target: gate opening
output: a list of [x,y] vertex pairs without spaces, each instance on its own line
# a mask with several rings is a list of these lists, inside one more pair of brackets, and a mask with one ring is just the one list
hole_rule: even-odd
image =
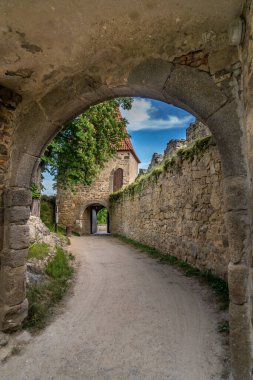
[[97,203],[96,203],[89,205],[84,211],[82,224],[83,228],[82,234],[95,234],[102,235],[110,233],[110,218],[109,213],[106,207],[101,204]]

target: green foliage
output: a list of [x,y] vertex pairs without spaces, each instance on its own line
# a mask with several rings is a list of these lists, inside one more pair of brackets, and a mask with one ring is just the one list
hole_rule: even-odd
[[180,157],[184,160],[188,160],[191,162],[193,161],[195,157],[198,158],[202,157],[204,153],[208,150],[209,146],[214,145],[215,145],[215,143],[212,136],[208,136],[201,139],[196,140],[192,146],[188,147],[184,147],[180,149],[179,148],[176,155]]
[[45,327],[49,318],[52,314],[54,307],[63,297],[69,285],[69,280],[73,274],[73,270],[71,263],[72,256],[65,252],[60,248],[58,246],[56,255],[53,258],[49,263],[46,269],[47,276],[48,276],[46,281],[41,283],[29,285],[27,289],[27,296],[29,304],[28,316],[25,322],[25,326],[33,331],[41,329]]
[[173,156],[165,160],[163,166],[164,166],[164,170],[167,171],[170,169],[174,168],[176,165],[176,160],[175,156]]
[[107,222],[108,212],[106,208],[104,208],[100,210],[97,214],[97,223],[98,225],[102,225],[107,224]]
[[49,245],[45,243],[35,243],[31,245],[28,250],[28,260],[35,258],[37,259],[41,259],[45,258],[48,254],[49,250]]
[[40,190],[36,184],[36,183],[33,182],[30,189],[31,189],[32,195],[32,199],[39,199],[41,195],[41,194]]
[[46,274],[55,279],[60,278],[66,278],[70,277],[72,272],[72,268],[69,265],[69,258],[61,248],[57,247],[57,249],[56,254],[48,264],[46,270]]
[[114,235],[124,242],[132,245],[136,248],[148,253],[153,257],[158,259],[162,263],[171,265],[175,266],[183,271],[186,276],[191,277],[195,277],[207,284],[212,288],[218,299],[220,303],[220,307],[224,310],[228,308],[229,300],[229,294],[227,282],[215,275],[210,271],[202,271],[194,267],[188,263],[182,260],[177,258],[176,256],[161,252],[161,251],[153,247],[148,246],[140,242],[130,239],[123,235],[116,234]]
[[40,217],[43,223],[51,230],[51,228],[54,228],[55,216],[55,196],[49,196],[43,195],[41,198],[40,213]]
[[49,145],[42,159],[45,168],[53,177],[56,182],[58,187],[74,189],[77,184],[89,185],[92,183],[99,171],[109,159],[115,154],[120,143],[125,136],[124,128],[127,120],[118,118],[118,109],[120,105],[126,109],[131,108],[132,98],[122,98],[101,103],[91,107],[84,113],[80,115],[62,129]]
[[188,160],[192,162],[194,158],[200,158],[208,150],[210,146],[214,146],[215,144],[212,136],[209,136],[202,139],[196,140],[192,146],[179,149],[176,151],[175,155],[165,160],[162,165],[156,166],[149,172],[146,173],[137,178],[134,182],[122,189],[118,191],[111,194],[109,198],[111,207],[113,203],[118,201],[124,196],[132,196],[140,192],[145,185],[150,183],[150,181],[157,182],[160,176],[171,169],[178,169],[177,157],[181,157],[181,161]]

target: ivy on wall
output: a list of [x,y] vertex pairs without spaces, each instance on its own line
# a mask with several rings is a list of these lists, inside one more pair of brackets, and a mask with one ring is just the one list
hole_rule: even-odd
[[85,112],[66,125],[51,142],[42,158],[42,164],[43,170],[49,172],[55,181],[55,187],[68,188],[73,190],[76,185],[91,185],[100,170],[110,158],[115,154],[120,143],[125,136],[124,128],[127,121],[119,116],[119,107],[121,106],[125,109],[130,109],[132,104],[132,98],[119,98],[113,100],[101,103],[91,107]]

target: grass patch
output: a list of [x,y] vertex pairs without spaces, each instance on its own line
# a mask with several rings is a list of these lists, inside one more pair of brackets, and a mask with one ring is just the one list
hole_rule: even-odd
[[118,234],[113,235],[118,238],[122,241],[133,246],[138,249],[147,253],[154,258],[158,259],[162,263],[171,265],[176,267],[183,271],[185,275],[189,277],[193,277],[197,278],[210,286],[216,295],[222,310],[227,310],[229,303],[229,294],[227,282],[215,275],[210,271],[202,271],[194,267],[188,263],[180,259],[175,256],[164,253],[157,249],[141,243],[139,242]]
[[37,259],[41,259],[45,258],[48,254],[49,250],[49,245],[45,243],[35,243],[31,245],[28,250],[28,260],[35,258]]
[[44,224],[49,227],[50,225],[54,225],[55,217],[55,196],[49,196],[43,195],[41,196],[40,209],[40,217]]
[[75,236],[81,236],[79,232],[75,231],[72,231],[72,235]]
[[191,146],[178,149],[177,153],[176,154],[184,160],[187,160],[191,162],[193,161],[195,157],[198,158],[202,157],[207,150],[208,150],[210,146],[214,146],[215,144],[214,140],[212,136],[208,136],[201,139],[196,140]]
[[71,276],[72,270],[71,266],[69,264],[70,256],[68,257],[64,251],[61,248],[57,247],[57,251],[55,256],[53,258],[48,264],[45,271],[48,276],[55,279],[64,278],[68,278]]
[[59,247],[57,247],[56,255],[50,260],[45,270],[47,277],[46,281],[41,283],[29,285],[27,289],[27,296],[29,304],[28,316],[23,326],[33,331],[39,330],[45,327],[49,318],[52,314],[54,307],[63,297],[69,285],[69,281],[73,274],[73,269],[71,263],[74,257],[64,251]]

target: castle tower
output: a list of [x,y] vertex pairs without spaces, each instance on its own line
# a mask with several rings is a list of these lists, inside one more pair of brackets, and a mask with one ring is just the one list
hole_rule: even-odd
[[[108,211],[109,203],[109,194],[133,182],[136,178],[138,174],[138,165],[140,161],[135,151],[130,138],[125,128],[126,137],[122,140],[116,153],[107,163],[101,171],[94,182],[89,186],[79,185],[75,193],[68,190],[59,189],[57,192],[57,204],[58,208],[59,224],[63,226],[68,227],[82,235],[97,232],[96,214],[105,207]],[[109,221],[108,219],[107,228],[109,233]],[[120,113],[117,117],[122,117]]]

